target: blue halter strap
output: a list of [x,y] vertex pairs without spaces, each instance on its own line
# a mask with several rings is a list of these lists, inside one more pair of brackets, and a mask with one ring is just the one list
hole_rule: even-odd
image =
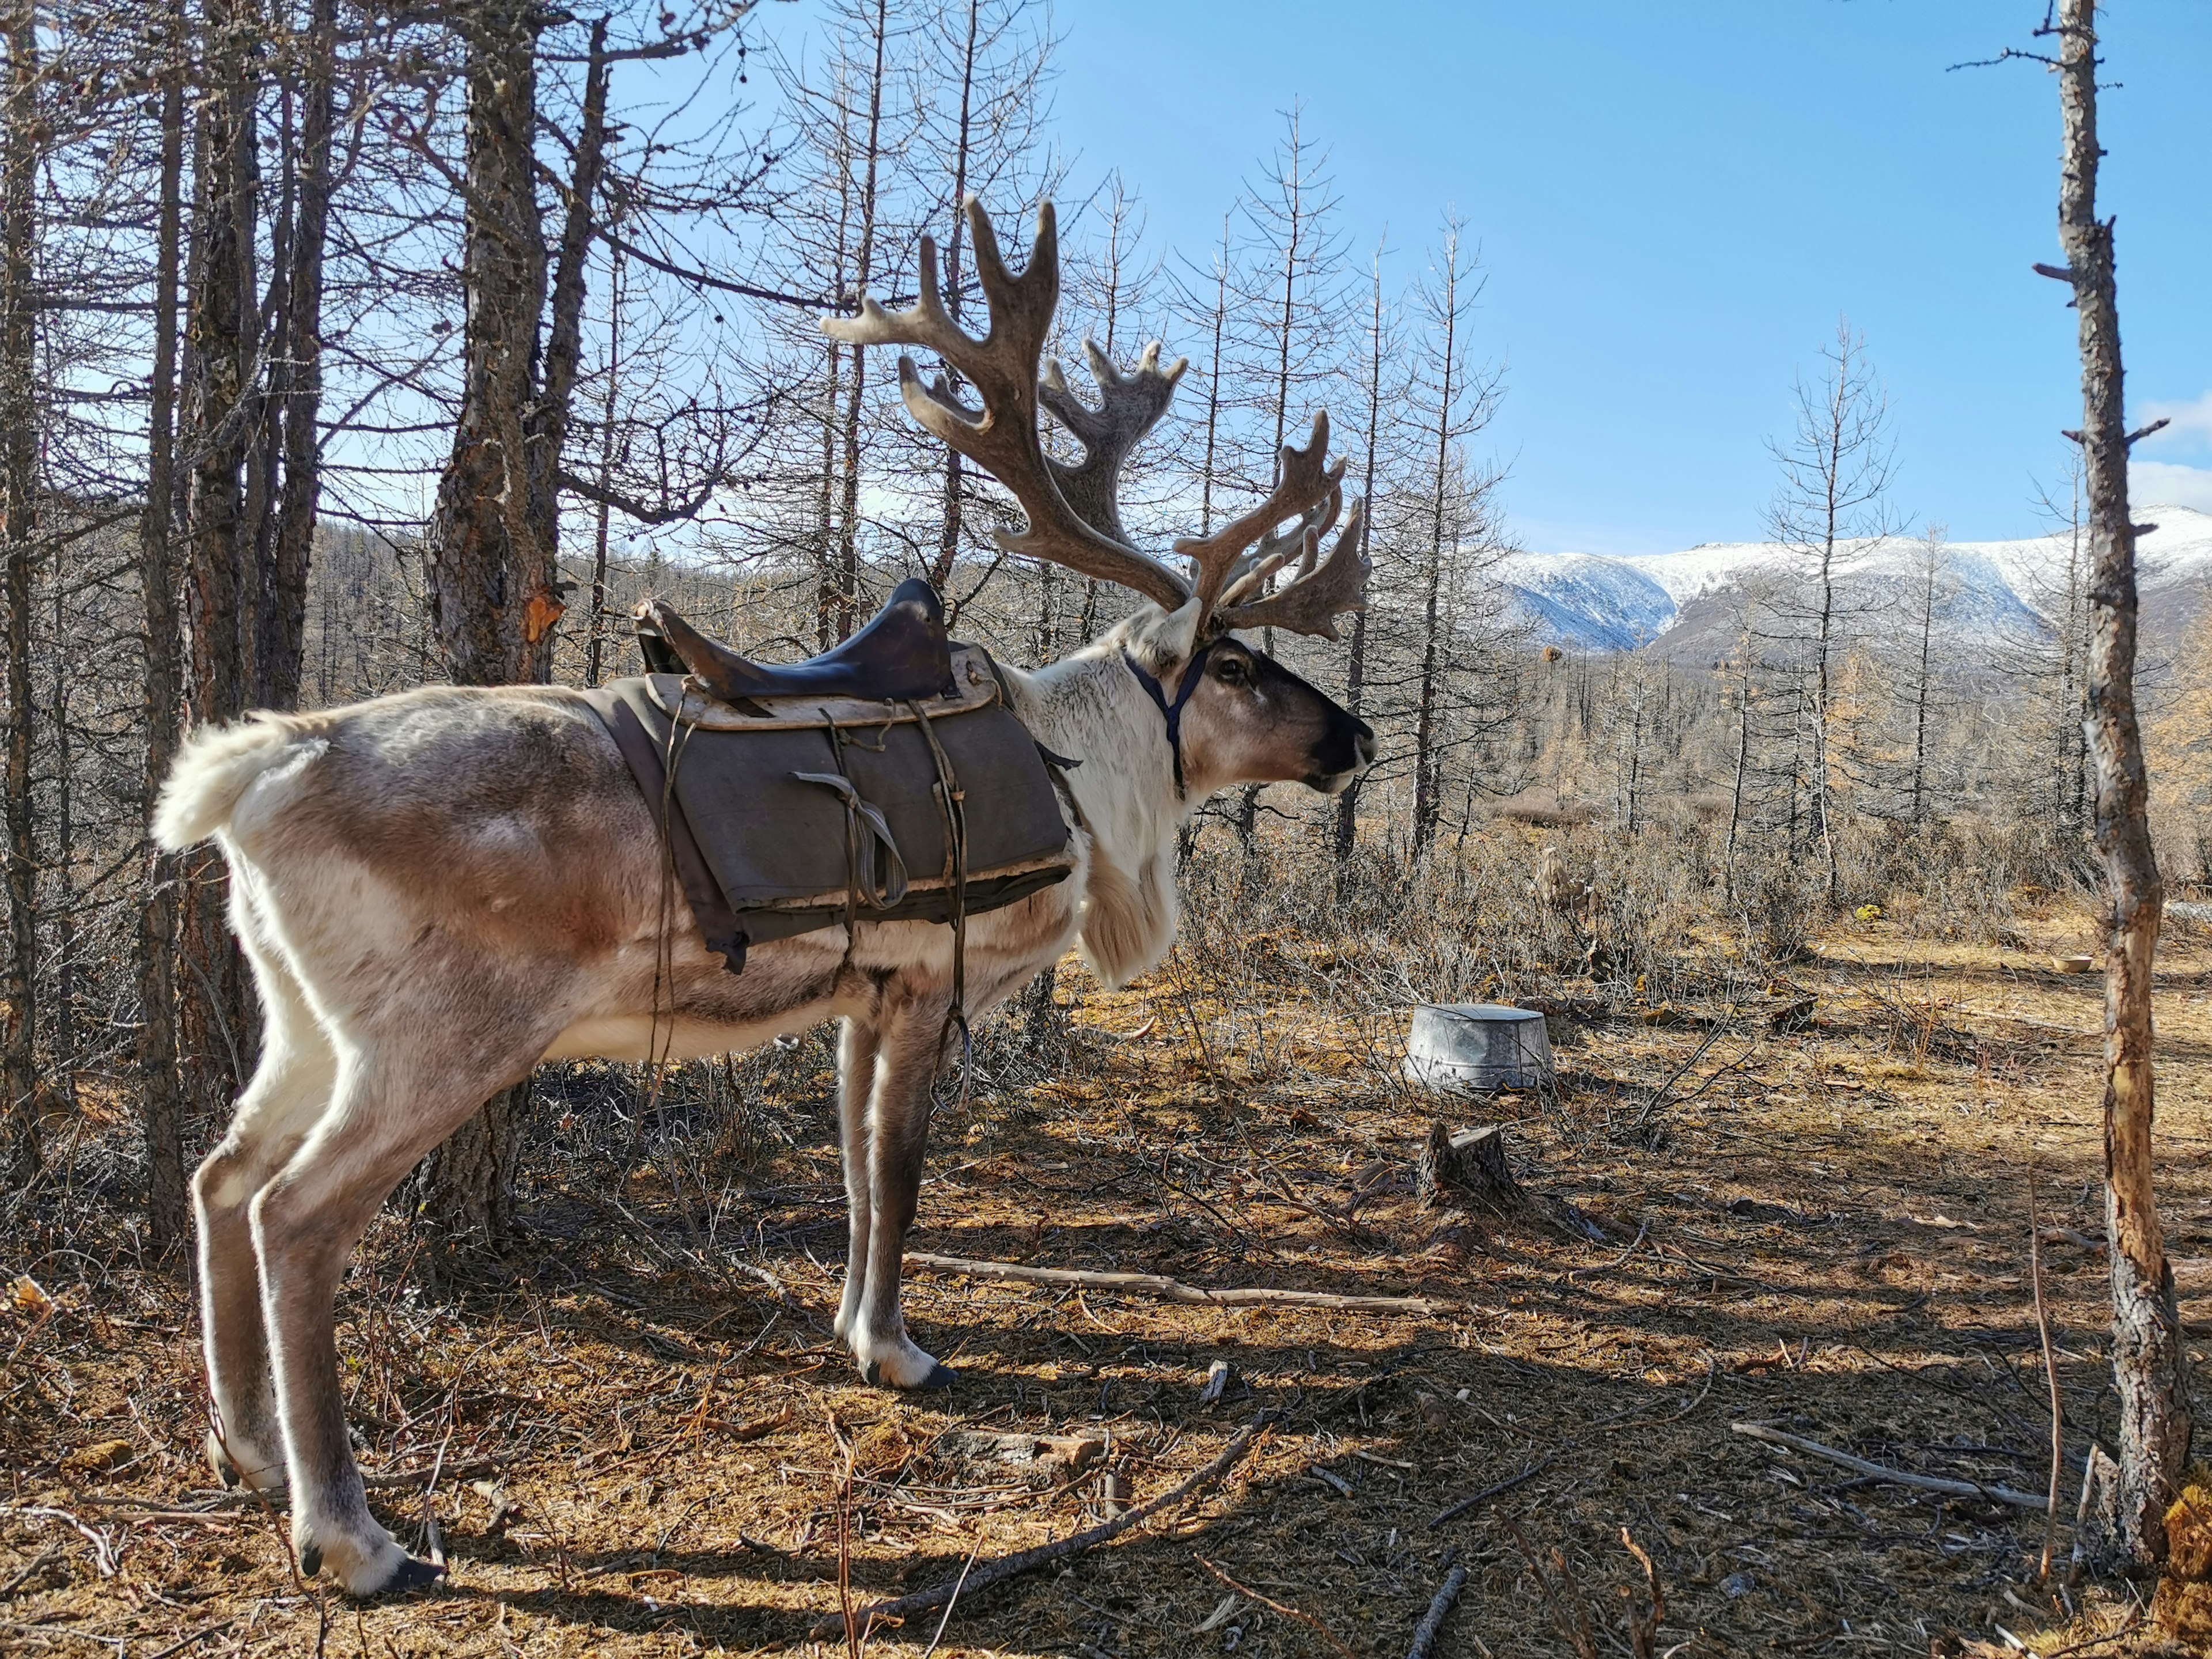
[[1174,777],[1179,797],[1185,788],[1180,733],[1181,714],[1201,679],[1203,665],[1213,643],[1210,641],[1199,647],[1187,664],[1176,696],[1170,702],[1158,680],[1143,667],[1124,646],[1121,656],[1130,671],[1164,717],[1165,736],[1173,755]]

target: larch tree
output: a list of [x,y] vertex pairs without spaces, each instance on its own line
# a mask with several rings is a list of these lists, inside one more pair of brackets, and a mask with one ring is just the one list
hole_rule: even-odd
[[1489,423],[1498,405],[1502,382],[1498,370],[1476,364],[1471,337],[1471,316],[1483,285],[1475,253],[1465,242],[1463,221],[1448,213],[1426,278],[1419,287],[1415,307],[1422,330],[1413,354],[1416,375],[1407,400],[1418,428],[1422,467],[1408,530],[1419,539],[1416,567],[1419,656],[1413,739],[1413,846],[1417,857],[1430,849],[1443,813],[1445,681],[1454,655],[1451,632],[1458,594],[1453,588],[1462,543],[1489,528],[1484,501],[1494,480],[1470,471],[1464,446]]
[[0,48],[6,54],[0,100],[0,605],[4,605],[4,639],[0,639],[0,673],[4,676],[6,727],[0,746],[0,828],[3,828],[8,930],[0,972],[0,1178],[21,1185],[40,1169],[39,1080],[35,1056],[38,952],[32,750],[33,601],[40,525],[37,244],[37,176],[41,160],[44,87],[38,17],[33,0],[11,0],[0,27]]
[[[464,230],[462,277],[466,299],[459,410],[426,539],[429,599],[444,675],[459,685],[544,682],[551,676],[555,629],[565,610],[558,562],[562,493],[597,488],[563,467],[583,361],[588,273],[605,219],[601,198],[611,134],[608,87],[616,64],[679,57],[704,38],[666,36],[624,48],[611,45],[608,17],[592,23],[582,62],[576,124],[552,213],[538,200],[541,36],[550,22],[538,8],[501,1],[459,19],[467,103],[464,163],[458,183]],[[425,1161],[416,1186],[417,1212],[433,1237],[446,1243],[501,1248],[513,1227],[513,1176],[527,1080],[500,1094]],[[701,497],[720,481],[710,472]]]
[[1810,834],[1817,839],[1828,902],[1835,901],[1838,886],[1833,720],[1840,629],[1850,618],[1839,599],[1838,580],[1852,560],[1890,533],[1887,498],[1895,465],[1887,399],[1857,332],[1840,319],[1834,338],[1820,354],[1824,366],[1815,384],[1799,379],[1793,389],[1794,424],[1790,438],[1768,443],[1783,481],[1767,512],[1770,535],[1810,567],[1810,594],[1798,611],[1809,634],[1803,770]]
[[2166,1556],[2165,1516],[2187,1465],[2192,1431],[2188,1356],[2155,1194],[2152,1002],[2154,960],[2165,897],[2148,819],[2148,789],[2135,686],[2139,613],[2136,540],[2127,489],[2130,447],[2164,422],[2130,433],[2126,426],[2112,220],[2099,218],[2098,25],[2096,0],[2057,0],[2055,19],[2039,33],[2057,41],[2055,68],[2063,130],[2057,224],[2064,266],[2036,268],[2068,285],[2076,310],[2083,414],[2075,440],[2081,452],[2091,573],[2087,592],[2094,620],[2087,666],[2087,741],[2094,781],[2094,840],[2109,881],[2111,907],[2106,931],[2104,1114],[2107,1254],[2112,1299],[2114,1376],[2118,1405],[2118,1474],[2112,1514],[2118,1543],[2136,1560],[2154,1565]]

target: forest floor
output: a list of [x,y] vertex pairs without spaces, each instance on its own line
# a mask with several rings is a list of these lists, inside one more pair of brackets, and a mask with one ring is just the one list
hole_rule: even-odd
[[[804,1043],[712,1154],[709,1204],[681,1205],[650,1164],[628,1181],[540,1178],[526,1195],[520,1269],[476,1290],[432,1296],[411,1282],[404,1225],[380,1222],[340,1300],[340,1353],[374,1502],[410,1547],[434,1512],[451,1577],[415,1600],[359,1605],[295,1577],[280,1521],[210,1488],[197,1328],[182,1269],[137,1262],[126,1234],[0,1262],[40,1284],[0,1311],[0,1651],[121,1655],[854,1653],[817,1624],[1072,1533],[1182,1482],[1265,1413],[1267,1425],[1220,1483],[1074,1560],[974,1595],[868,1638],[877,1656],[1404,1655],[1452,1554],[1470,1573],[1437,1655],[2124,1652],[2143,1590],[2092,1574],[2060,1595],[2036,1587],[2041,1513],[1878,1481],[1735,1428],[1763,1424],[1899,1470],[2040,1493],[2049,1480],[2049,1408],[2030,1261],[2030,1192],[2045,1237],[2041,1273],[2068,1426],[2056,1584],[2064,1583],[2082,1455],[2112,1434],[2100,1177],[2100,975],[2057,972],[2053,956],[2091,948],[2088,918],[2057,907],[2022,921],[2005,948],[1936,943],[1846,921],[1759,1005],[1594,1021],[1559,1047],[1563,1097],[1437,1101],[1397,1081],[1388,1048],[1332,1008],[1329,948],[1279,939],[1280,975],[1241,986],[1234,1012],[1170,971],[1114,995],[1088,987],[1052,1079],[978,1095],[939,1118],[914,1249],[1041,1267],[1164,1273],[1189,1283],[1430,1298],[1425,1314],[1206,1306],[910,1268],[905,1304],[916,1338],[961,1372],[950,1393],[908,1398],[864,1387],[829,1335],[842,1268],[842,1207],[824,1045]],[[2158,975],[2160,1191],[2193,1342],[2212,1334],[2212,945],[2170,932]],[[1608,1231],[1603,1244],[1419,1206],[1412,1170],[1432,1119],[1504,1124],[1523,1184],[1579,1205]],[[1649,1592],[1623,1530],[1650,1556],[1665,1606],[1654,1642],[1631,1634]],[[1808,997],[1810,1024],[1774,1031],[1771,1011]],[[1218,1401],[1200,1401],[1215,1360],[1232,1367]]]

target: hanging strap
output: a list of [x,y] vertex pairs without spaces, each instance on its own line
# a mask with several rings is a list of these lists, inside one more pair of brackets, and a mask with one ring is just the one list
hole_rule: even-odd
[[841,774],[796,772],[788,775],[796,781],[820,785],[833,790],[843,802],[848,819],[848,902],[884,910],[902,901],[908,889],[908,875],[893,833],[879,809],[862,797],[848,778]]
[[938,777],[933,791],[939,803],[946,830],[947,850],[945,870],[953,940],[953,994],[938,1043],[940,1059],[956,1028],[962,1042],[962,1078],[960,1103],[963,1109],[968,1101],[972,1070],[972,1036],[965,1007],[965,919],[968,872],[968,853],[963,794],[951,761],[935,733],[932,721],[916,701],[906,705],[914,712],[932,754]]
[[1121,653],[1125,664],[1164,716],[1166,738],[1173,753],[1174,777],[1179,799],[1185,789],[1180,728],[1182,712],[1202,678],[1202,668],[1213,643],[1210,641],[1198,647],[1186,666],[1176,696],[1170,702],[1158,680],[1145,669],[1124,645]]

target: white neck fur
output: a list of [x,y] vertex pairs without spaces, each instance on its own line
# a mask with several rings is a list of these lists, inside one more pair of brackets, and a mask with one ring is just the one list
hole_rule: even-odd
[[1072,655],[1032,672],[1006,669],[1014,710],[1041,743],[1060,756],[1081,763],[1066,775],[1091,842],[1079,943],[1086,964],[1108,987],[1117,988],[1153,966],[1172,945],[1179,918],[1175,843],[1177,830],[1193,804],[1179,795],[1163,716],[1123,660],[1119,629]]

